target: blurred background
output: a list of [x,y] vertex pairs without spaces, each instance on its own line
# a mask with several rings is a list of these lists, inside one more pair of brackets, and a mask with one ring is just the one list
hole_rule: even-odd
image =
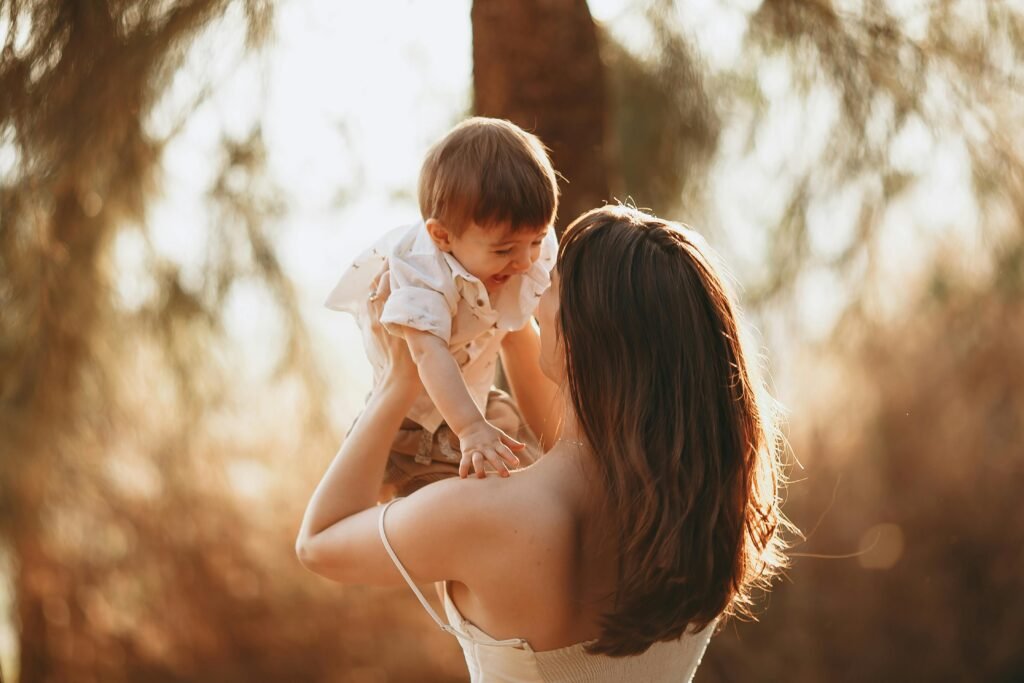
[[320,305],[349,259],[389,228],[418,218],[413,189],[423,153],[454,123],[472,113],[509,118],[540,135],[565,179],[559,227],[602,201],[624,200],[700,229],[730,267],[768,382],[787,410],[790,470],[784,510],[802,530],[788,574],[761,603],[758,623],[730,623],[712,642],[696,681],[1023,681],[1024,673],[1024,160],[1022,156],[1024,3],[1006,0],[386,0],[358,3],[312,0],[2,0],[0,9],[0,677],[18,682],[466,681],[459,645],[436,629],[406,588],[337,587],[303,571],[292,548],[303,507],[370,387],[370,375],[353,321]]

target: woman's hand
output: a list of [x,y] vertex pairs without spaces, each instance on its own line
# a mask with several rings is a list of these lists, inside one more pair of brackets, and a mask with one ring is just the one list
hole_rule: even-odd
[[390,295],[390,283],[387,267],[373,281],[369,301],[370,324],[372,332],[381,341],[384,354],[384,373],[383,384],[387,387],[405,394],[416,394],[423,391],[417,367],[412,359],[407,343],[404,338],[393,335],[381,325],[380,320],[384,305]]
[[[374,280],[372,291],[368,292],[371,323],[382,341],[385,377],[373,392],[314,493],[307,507],[296,543],[296,549],[301,562],[313,571],[331,577],[362,576],[366,548],[379,548],[380,542],[375,531],[376,512],[372,509],[376,504],[393,440],[421,388],[416,369],[404,340],[393,336],[379,325],[380,312],[389,294],[387,271]],[[390,562],[381,551],[378,565]]]

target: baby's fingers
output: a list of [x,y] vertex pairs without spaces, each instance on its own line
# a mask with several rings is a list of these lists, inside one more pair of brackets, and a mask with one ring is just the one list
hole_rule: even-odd
[[506,464],[512,468],[517,468],[521,465],[520,460],[508,447],[503,444],[499,444],[495,449],[497,455],[503,462],[503,468]]
[[[503,450],[508,451],[505,447],[500,445],[495,449],[489,449],[485,451],[484,455],[486,459],[501,477],[509,477],[509,472],[503,460],[506,456],[501,451]],[[478,470],[478,476],[485,476],[479,469]]]
[[506,434],[502,433],[500,439],[503,444],[510,449],[514,451],[518,451],[525,448],[525,444],[511,437]]
[[475,453],[463,453],[460,461],[459,470],[459,474],[460,478],[467,478],[469,474],[471,465],[473,462],[472,458]]
[[487,476],[484,468],[484,463],[485,459],[484,454],[479,451],[474,451],[472,455],[473,468],[478,478],[483,478]]

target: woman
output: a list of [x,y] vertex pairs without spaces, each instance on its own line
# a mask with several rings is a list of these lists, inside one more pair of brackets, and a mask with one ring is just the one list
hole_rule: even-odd
[[[461,641],[473,681],[677,681],[691,678],[720,616],[745,612],[754,584],[765,585],[784,563],[778,525],[776,438],[746,364],[734,307],[695,232],[620,205],[592,210],[573,222],[562,239],[552,286],[542,299],[537,316],[540,334],[531,326],[505,337],[502,360],[523,415],[551,450],[535,464],[505,477],[441,481],[380,508],[375,503],[391,440],[418,388],[415,369],[400,341],[392,344],[388,380],[375,392],[311,500],[296,545],[300,559],[310,570],[339,582],[377,584],[409,582],[435,620]],[[443,581],[442,598],[450,625],[442,623],[412,583]]]

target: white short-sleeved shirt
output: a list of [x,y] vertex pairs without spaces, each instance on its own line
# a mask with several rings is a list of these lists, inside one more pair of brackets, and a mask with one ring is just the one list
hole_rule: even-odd
[[[381,314],[381,325],[392,331],[404,327],[430,332],[446,341],[461,370],[469,392],[481,412],[485,411],[487,395],[493,383],[497,357],[505,333],[522,328],[534,313],[540,297],[550,284],[550,272],[555,263],[557,245],[553,232],[549,231],[543,240],[539,257],[525,273],[511,277],[492,300],[483,282],[468,272],[457,259],[437,247],[422,222],[393,229],[351,264],[325,301],[326,307],[354,314],[360,326],[368,356],[374,368],[375,383],[380,380],[383,367],[382,340],[373,335],[369,321],[368,297],[372,280],[388,263],[391,293]],[[433,433],[444,420],[425,391],[414,403],[408,417]]]

